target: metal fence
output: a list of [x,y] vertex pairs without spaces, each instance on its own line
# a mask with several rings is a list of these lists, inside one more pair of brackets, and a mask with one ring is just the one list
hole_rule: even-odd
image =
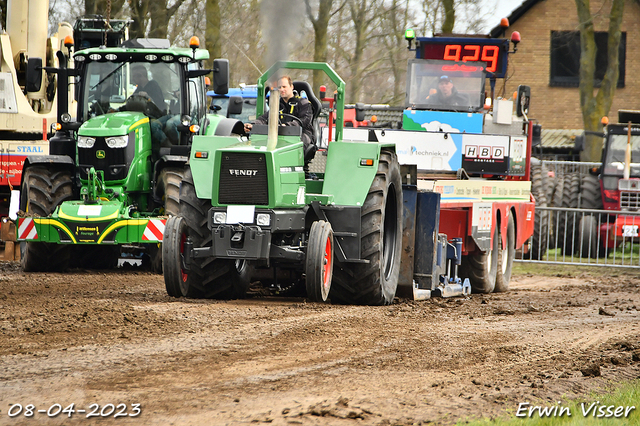
[[626,267],[640,267],[640,240],[638,236],[638,224],[640,224],[640,211],[620,211],[602,210],[599,179],[592,171],[600,167],[602,163],[573,162],[569,161],[532,161],[532,191],[536,201],[536,210],[534,228],[534,234],[528,243],[528,253],[522,246],[518,252],[517,260],[525,262],[541,262],[550,263]]
[[535,225],[534,235],[529,242],[529,249],[527,254],[522,246],[516,260],[524,262],[539,262],[559,264],[590,265],[620,267],[640,267],[640,241],[638,237],[638,224],[640,224],[640,212],[581,209],[554,207],[535,207],[540,210],[539,220]]

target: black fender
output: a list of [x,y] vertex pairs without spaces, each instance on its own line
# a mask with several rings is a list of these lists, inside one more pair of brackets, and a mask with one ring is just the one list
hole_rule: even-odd
[[241,135],[245,134],[243,122],[239,120],[226,118],[220,121],[216,127],[214,135],[219,136],[230,136],[233,134]]
[[21,187],[22,187],[25,171],[30,167],[36,165],[41,165],[49,167],[56,167],[69,170],[73,176],[76,166],[75,161],[70,157],[66,155],[40,155],[36,156],[27,156],[23,165],[21,179]]
[[154,184],[152,189],[154,197],[158,197],[157,190],[158,192],[158,179],[163,169],[167,167],[178,167],[185,168],[188,161],[188,156],[176,155],[171,155],[167,154],[162,156],[161,159],[156,162],[154,166],[154,178],[153,180]]

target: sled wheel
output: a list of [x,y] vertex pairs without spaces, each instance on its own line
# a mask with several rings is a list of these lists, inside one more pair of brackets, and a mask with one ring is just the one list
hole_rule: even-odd
[[333,270],[333,233],[331,224],[325,221],[317,221],[312,224],[310,232],[306,256],[306,263],[305,267],[307,297],[314,302],[326,302],[328,298],[331,285]]
[[493,236],[493,240],[492,249],[483,252],[478,250],[462,257],[462,263],[460,267],[460,274],[461,278],[469,278],[472,289],[474,293],[490,293],[494,291],[498,272],[499,250],[500,246],[499,241],[498,225],[496,221]]
[[515,226],[512,213],[509,213],[506,235],[506,246],[503,246],[501,233],[498,234],[499,236],[498,240],[500,249],[498,251],[498,268],[494,292],[505,292],[509,290],[509,286],[516,249],[515,244]]

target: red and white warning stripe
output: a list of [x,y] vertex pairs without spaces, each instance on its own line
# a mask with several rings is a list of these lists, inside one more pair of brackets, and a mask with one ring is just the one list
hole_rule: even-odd
[[142,241],[162,241],[165,228],[166,220],[164,219],[150,219],[147,224],[142,236]]
[[19,218],[18,235],[18,239],[23,240],[31,240],[38,239],[38,234],[36,229],[34,220],[31,218]]

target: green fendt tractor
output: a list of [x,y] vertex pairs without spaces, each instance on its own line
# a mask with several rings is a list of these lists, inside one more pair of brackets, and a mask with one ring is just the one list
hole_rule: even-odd
[[[58,54],[59,67],[43,69],[58,76],[59,103],[57,131],[50,141],[50,156],[29,156],[24,164],[18,234],[21,245],[22,266],[25,271],[63,270],[72,266],[100,268],[114,266],[123,250],[140,251],[158,273],[162,270],[160,246],[167,217],[178,212],[179,190],[194,135],[232,134],[242,128],[240,122],[209,113],[206,103],[205,75],[212,71],[202,68],[209,55],[193,38],[189,48],[171,48],[167,40],[149,39],[127,40],[118,45],[83,48],[73,54],[73,67],[68,66],[69,58]],[[228,85],[228,60],[214,60],[214,91],[223,93]],[[67,112],[66,95],[73,80],[77,109],[75,118]]]
[[[312,179],[305,176],[304,165],[311,155],[304,151],[300,126],[278,126],[278,114],[273,115],[268,126],[254,125],[250,137],[195,136],[189,161],[180,190],[178,215],[167,220],[163,245],[163,271],[167,291],[170,296],[235,298],[244,296],[251,282],[257,280],[273,288],[284,289],[303,284],[310,300],[376,305],[391,303],[395,294],[400,270],[402,231],[402,189],[400,169],[393,145],[370,142],[342,142],[345,85],[340,77],[325,63],[283,62],[274,65],[258,80],[258,115],[263,111],[265,83],[282,69],[323,70],[336,87],[336,140],[329,144],[325,171]],[[306,82],[294,82],[294,90],[310,99],[316,120],[322,107]]]

